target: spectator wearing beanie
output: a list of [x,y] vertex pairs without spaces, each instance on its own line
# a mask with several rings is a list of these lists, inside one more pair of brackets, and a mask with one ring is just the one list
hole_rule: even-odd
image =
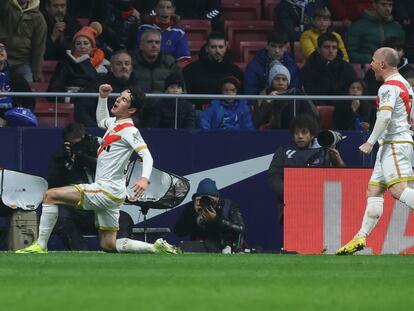
[[[205,129],[224,129],[229,130],[250,129],[255,129],[253,125],[250,109],[247,99],[234,99],[216,99],[212,101],[209,107],[205,110],[200,112],[199,116],[200,128]],[[241,81],[233,76],[226,76],[221,83],[221,90],[223,95],[236,95],[240,93],[241,87]]]
[[[190,102],[184,99],[168,98],[164,98],[155,102],[149,103],[147,109],[144,113],[144,127],[155,128],[195,128],[196,118],[195,110]],[[177,73],[172,73],[165,79],[165,93],[170,94],[181,94],[185,93],[185,84],[182,76]]]
[[102,31],[102,27],[100,23],[96,22],[92,22],[89,26],[84,27],[73,36],[72,50],[67,50],[66,53],[65,58],[59,62],[49,84],[47,92],[63,92],[69,90],[76,92],[83,91],[93,83],[99,76],[107,73],[108,71],[105,66],[110,64],[105,58],[103,51],[97,48],[96,47],[96,38]]
[[[308,100],[297,100],[295,105],[293,100],[272,100],[258,100],[253,110],[253,120],[256,127],[264,129],[266,128],[275,129],[290,129],[290,124],[296,115],[303,114],[309,114],[318,119],[318,113],[312,101]],[[270,66],[268,82],[268,87],[260,93],[263,95],[304,95],[300,89],[290,87],[291,76],[289,70],[284,65],[277,61],[273,61]]]

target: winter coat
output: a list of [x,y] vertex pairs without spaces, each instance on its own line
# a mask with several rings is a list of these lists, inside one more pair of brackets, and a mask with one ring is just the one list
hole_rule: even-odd
[[64,16],[63,21],[66,25],[66,27],[63,33],[63,42],[59,39],[53,42],[51,38],[55,22],[48,19],[47,13],[43,13],[46,19],[47,25],[47,34],[46,49],[44,57],[45,60],[62,60],[65,56],[66,50],[70,50],[72,47],[72,41],[74,36],[82,27],[78,20],[72,16],[67,14]]
[[331,10],[335,16],[337,18],[341,20],[348,19],[352,21],[359,19],[364,11],[368,9],[372,6],[372,0],[330,0],[330,6]]
[[183,69],[183,73],[186,85],[187,91],[190,94],[221,94],[221,83],[224,77],[229,76],[233,76],[242,81],[243,79],[243,74],[240,68],[232,62],[230,54],[226,53],[223,61],[219,63],[210,61],[204,47],[201,47],[199,55],[199,59],[189,64]]
[[7,47],[8,59],[10,66],[14,66],[24,64],[30,64],[32,69],[34,81],[40,80],[43,63],[43,56],[45,51],[46,45],[47,26],[44,18],[39,9],[39,0],[30,0],[27,9],[22,10],[17,0],[2,0],[0,3],[0,39],[4,40]]
[[[143,127],[152,128],[175,128],[175,120],[176,100],[171,98],[166,98],[150,103],[148,109],[145,110],[144,117],[144,122]],[[196,128],[196,116],[195,111],[190,102],[184,99],[178,99],[177,128]]]
[[394,36],[398,37],[405,41],[405,34],[403,28],[398,23],[394,21],[392,17],[382,19],[377,16],[371,11],[365,11],[360,19],[353,23],[349,28],[346,35],[346,44],[350,58],[351,63],[369,64],[371,62],[373,53],[380,47],[381,47],[385,39]]
[[[244,94],[249,95],[255,95],[260,93],[260,91],[266,88],[268,83],[269,66],[272,61],[267,55],[267,48],[262,48],[264,49],[259,50],[252,60],[249,63],[246,68],[244,76]],[[300,78],[299,73],[299,68],[296,64],[293,59],[289,54],[286,51],[279,61],[290,71],[291,79],[290,86],[296,88],[301,88]]]
[[231,103],[229,103],[221,99],[217,99],[212,101],[209,107],[205,110],[200,112],[199,116],[200,128],[205,129],[225,129],[229,130],[250,129],[255,129],[253,125],[249,106],[247,100],[242,99]]
[[[254,125],[258,128],[266,124],[268,129],[289,129],[295,115],[304,114],[308,114],[319,120],[319,115],[315,106],[311,100],[296,100],[296,112],[295,109],[295,104],[293,99],[289,99],[287,100],[276,100],[270,101],[263,100],[260,104],[256,103],[253,112],[253,117]],[[280,95],[304,95],[302,91],[298,89],[292,88]],[[262,94],[266,94],[264,90]]]
[[134,72],[135,76],[139,82],[138,86],[142,89],[147,92],[164,92],[164,84],[165,80],[171,73],[175,72],[180,74],[180,71],[176,65],[176,62],[174,57],[168,54],[161,52],[157,60],[153,63],[148,63],[139,52],[133,54]]
[[[321,33],[319,32],[315,29],[309,29],[311,30],[304,31],[300,37],[300,43],[302,54],[305,60],[306,61],[313,52],[318,49],[318,45],[317,41]],[[338,40],[338,49],[342,51],[343,56],[343,60],[349,62],[349,57],[343,40],[340,34],[336,32],[331,32]]]
[[321,56],[318,51],[314,51],[311,55],[306,63],[301,69],[301,78],[306,94],[311,95],[347,95],[350,84],[356,80],[357,76],[351,64],[348,63],[342,59],[342,55],[339,50],[337,56],[333,61],[328,61]]

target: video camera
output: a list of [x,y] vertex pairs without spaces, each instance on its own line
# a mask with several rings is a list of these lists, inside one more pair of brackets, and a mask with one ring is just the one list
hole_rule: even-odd
[[340,133],[335,131],[329,130],[325,130],[323,131],[322,131],[318,134],[317,139],[318,142],[321,147],[334,147],[340,142],[347,137],[345,136],[344,136]]

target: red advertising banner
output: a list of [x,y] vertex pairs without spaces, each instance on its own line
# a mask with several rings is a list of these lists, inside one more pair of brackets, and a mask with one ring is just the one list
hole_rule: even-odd
[[[285,205],[284,228],[284,249],[291,251],[296,251],[301,254],[318,254],[324,251],[329,254],[335,253],[339,247],[350,240],[359,231],[366,206],[366,190],[372,169],[332,168],[286,168],[284,175],[284,191]],[[414,213],[405,205],[394,199],[386,191],[383,215],[367,240],[367,247],[360,253],[371,254],[401,254],[414,253]]]

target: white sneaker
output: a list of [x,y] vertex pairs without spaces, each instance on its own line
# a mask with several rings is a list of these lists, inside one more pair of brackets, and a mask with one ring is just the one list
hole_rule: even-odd
[[168,242],[161,238],[159,238],[153,244],[158,253],[171,254],[180,254],[182,253],[181,249],[175,246],[168,243]]

